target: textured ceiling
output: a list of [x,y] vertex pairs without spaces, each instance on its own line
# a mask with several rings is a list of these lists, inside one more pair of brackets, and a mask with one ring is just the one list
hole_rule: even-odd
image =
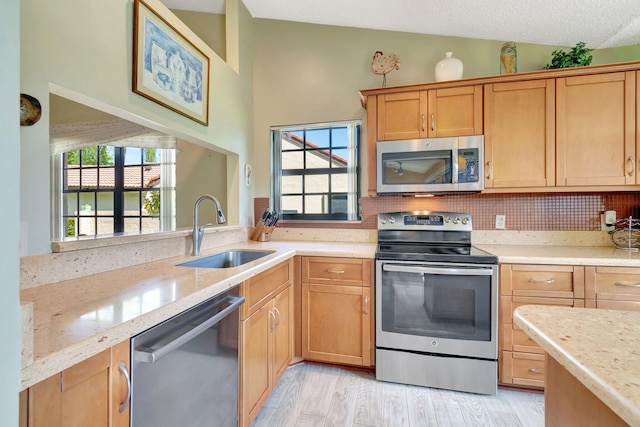
[[[587,47],[596,49],[640,44],[640,0],[397,0],[242,0],[253,17],[350,27],[418,33],[559,46],[573,46],[580,41],[586,42]],[[162,0],[169,8],[223,13],[224,0]]]

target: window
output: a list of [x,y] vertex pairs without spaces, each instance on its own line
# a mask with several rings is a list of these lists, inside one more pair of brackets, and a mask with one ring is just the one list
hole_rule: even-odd
[[175,224],[175,179],[175,154],[173,149],[122,147],[103,145],[96,145],[66,152],[56,157],[56,169],[61,171],[56,183],[59,200],[53,206],[59,206],[56,213],[56,231],[53,238],[60,240],[91,236],[155,232],[173,229]]
[[280,213],[280,218],[286,220],[359,220],[359,149],[360,121],[323,124],[318,124],[284,127],[275,127],[271,128],[272,154],[272,198],[273,208]]

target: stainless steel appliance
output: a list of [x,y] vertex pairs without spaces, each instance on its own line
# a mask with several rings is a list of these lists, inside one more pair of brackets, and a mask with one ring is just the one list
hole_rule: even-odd
[[484,136],[476,136],[389,141],[377,142],[377,193],[440,193],[464,191],[481,191],[484,187]]
[[238,427],[238,345],[239,309],[245,298],[239,296],[239,287],[235,287],[222,294],[208,300],[132,338],[131,343],[131,394],[131,427],[220,426]]
[[376,256],[376,378],[380,380],[485,394],[495,394],[497,390],[498,329],[497,316],[498,296],[497,257],[471,246],[472,218],[469,214],[420,211],[378,214],[378,245]]

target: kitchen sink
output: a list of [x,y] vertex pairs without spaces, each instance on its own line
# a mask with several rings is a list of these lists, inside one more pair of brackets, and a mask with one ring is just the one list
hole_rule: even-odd
[[201,258],[176,265],[185,267],[208,268],[227,268],[236,267],[258,259],[262,257],[266,256],[275,252],[274,250],[232,250]]

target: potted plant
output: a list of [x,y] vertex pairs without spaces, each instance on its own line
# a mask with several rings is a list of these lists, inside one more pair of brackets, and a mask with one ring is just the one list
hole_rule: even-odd
[[552,53],[552,59],[551,63],[546,65],[543,69],[553,69],[586,66],[590,65],[593,56],[589,54],[593,49],[586,48],[584,42],[580,42],[568,52],[565,52],[561,50],[554,50]]

